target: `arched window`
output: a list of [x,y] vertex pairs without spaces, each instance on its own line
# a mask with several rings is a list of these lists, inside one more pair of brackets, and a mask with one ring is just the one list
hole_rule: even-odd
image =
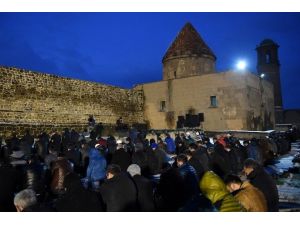
[[270,52],[267,52],[265,56],[265,61],[268,65],[270,62],[271,56]]
[[158,111],[162,112],[165,112],[166,110],[166,101],[160,101],[160,110]]

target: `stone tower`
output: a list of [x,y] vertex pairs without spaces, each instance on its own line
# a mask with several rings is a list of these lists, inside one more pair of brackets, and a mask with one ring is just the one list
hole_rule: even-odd
[[278,125],[278,123],[283,123],[283,109],[281,89],[280,74],[280,64],[278,56],[278,51],[279,45],[270,39],[264,39],[256,49],[257,53],[257,69],[258,75],[260,75],[264,74],[263,80],[264,79],[265,79],[269,81],[273,84],[274,88],[274,96],[275,116],[275,121]]
[[169,80],[179,78],[194,76],[204,74],[215,73],[215,65],[216,57],[212,51],[203,40],[191,23],[186,23],[173,42],[165,54],[162,60],[163,66],[163,80]]

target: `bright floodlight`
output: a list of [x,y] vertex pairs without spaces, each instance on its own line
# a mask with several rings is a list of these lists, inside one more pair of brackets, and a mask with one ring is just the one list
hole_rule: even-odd
[[246,66],[247,66],[245,61],[242,61],[242,60],[238,62],[237,65],[237,69],[240,70],[245,70]]
[[265,76],[265,74],[263,73],[259,76],[262,78],[266,77]]

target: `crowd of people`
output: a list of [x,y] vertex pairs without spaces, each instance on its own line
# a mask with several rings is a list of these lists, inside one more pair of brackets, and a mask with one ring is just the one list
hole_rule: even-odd
[[[271,154],[279,154],[279,148],[286,148],[285,152],[289,150],[291,140],[286,136],[282,136],[279,143],[274,137],[269,137],[265,143],[253,138],[242,142],[230,134],[222,136],[218,135],[213,137],[213,141],[202,133],[197,132],[193,134],[181,132],[174,137],[167,133],[158,135],[152,132],[145,133],[132,130],[126,138],[117,138],[111,135],[103,137],[100,130],[96,128],[89,131],[87,129],[80,133],[74,130],[65,129],[62,133],[54,131],[50,134],[43,132],[37,137],[32,136],[28,129],[20,139],[15,133],[9,138],[0,140],[1,145],[0,160],[0,211],[36,212],[47,211],[70,212],[96,212],[145,211],[149,212],[162,211],[208,212],[213,211],[257,212],[279,211],[279,202],[278,191],[274,179],[264,169],[266,146],[274,150]],[[287,144],[281,146],[283,138]]]

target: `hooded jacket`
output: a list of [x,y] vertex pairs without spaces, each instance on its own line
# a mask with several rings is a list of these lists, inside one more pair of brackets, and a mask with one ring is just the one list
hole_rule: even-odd
[[87,177],[89,181],[96,181],[104,179],[106,175],[106,166],[107,164],[105,159],[97,149],[94,148],[90,150],[89,157],[89,164],[87,170]]
[[170,137],[167,137],[165,140],[167,147],[167,151],[170,153],[174,153],[176,148],[174,140]]
[[247,177],[252,185],[259,189],[264,195],[267,202],[268,210],[270,212],[277,212],[279,209],[279,196],[277,187],[275,182],[271,176],[265,172],[263,168],[259,166],[259,168],[254,169]]
[[247,181],[245,181],[241,186],[241,188],[237,191],[233,193],[234,197],[241,203],[248,212],[266,212],[267,210],[267,203],[264,194],[258,189],[252,185]]
[[245,211],[245,210],[235,198],[230,194],[221,178],[211,171],[207,171],[203,176],[200,182],[200,188],[202,192],[220,212],[241,212]]

